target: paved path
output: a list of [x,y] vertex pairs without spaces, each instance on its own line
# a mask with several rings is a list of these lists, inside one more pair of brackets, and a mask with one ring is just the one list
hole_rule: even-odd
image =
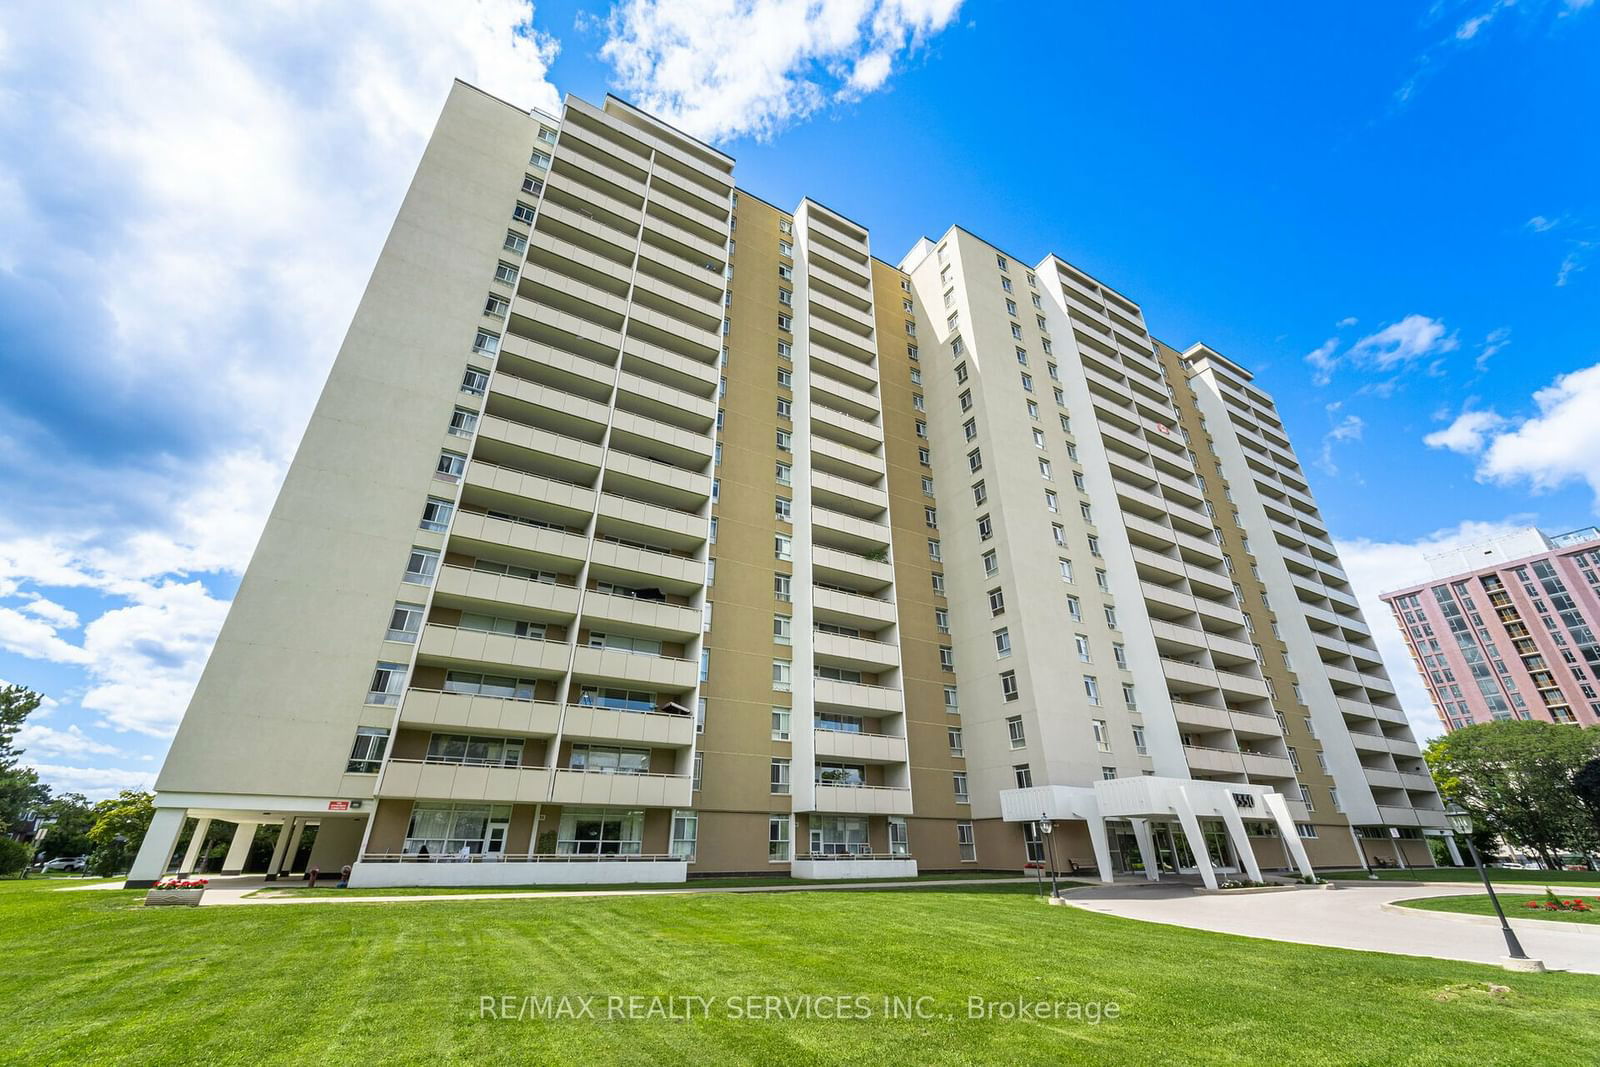
[[[1068,902],[1085,910],[1153,922],[1289,942],[1499,965],[1507,952],[1496,919],[1385,906],[1395,901],[1428,897],[1482,894],[1482,886],[1438,883],[1408,887],[1349,881],[1333,891],[1309,887],[1278,893],[1208,895],[1194,893],[1187,885],[1121,884],[1080,889],[1067,895]],[[1600,929],[1555,921],[1512,918],[1512,925],[1529,956],[1543,960],[1548,969],[1600,974]],[[1526,885],[1513,891],[1527,893]]]
[[995,878],[936,879],[834,883],[697,887],[691,882],[681,887],[636,889],[511,890],[500,892],[445,893],[392,895],[361,895],[359,890],[315,896],[247,895],[263,889],[296,888],[295,883],[268,883],[259,878],[212,879],[200,906],[380,903],[446,902],[637,896],[831,891],[836,890],[931,889],[977,885],[1033,885],[1032,881],[1012,876]]

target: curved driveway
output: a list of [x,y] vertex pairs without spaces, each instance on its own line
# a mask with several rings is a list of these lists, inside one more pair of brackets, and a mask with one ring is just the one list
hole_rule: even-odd
[[[1306,887],[1273,893],[1196,894],[1186,885],[1131,883],[1074,890],[1066,896],[1068,903],[1089,911],[1153,922],[1289,942],[1499,965],[1507,951],[1496,919],[1384,906],[1398,900],[1482,893],[1481,887],[1444,884],[1417,886],[1343,883],[1335,890]],[[1512,925],[1528,955],[1543,961],[1548,969],[1600,974],[1600,928],[1546,920],[1512,918]]]

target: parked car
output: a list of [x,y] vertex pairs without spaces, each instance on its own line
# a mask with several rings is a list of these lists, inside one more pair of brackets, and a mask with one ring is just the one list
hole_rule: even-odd
[[83,872],[86,868],[86,857],[56,857],[39,866],[38,869],[43,872],[57,871],[62,872]]

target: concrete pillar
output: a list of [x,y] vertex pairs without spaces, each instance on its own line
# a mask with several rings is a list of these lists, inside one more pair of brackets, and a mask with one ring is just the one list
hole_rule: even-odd
[[224,860],[221,874],[235,875],[243,872],[258,824],[253,822],[239,822]]
[[196,864],[200,856],[203,843],[208,833],[211,822],[211,818],[198,818],[194,831],[179,867],[180,873],[194,873],[196,869]]
[[1314,871],[1299,836],[1299,832],[1282,794],[1274,792],[1265,795],[1264,800],[1268,810],[1273,816],[1286,852],[1292,859],[1294,865],[1304,877],[1314,877]]
[[267,866],[266,880],[275,880],[286,849],[291,832],[291,826],[294,821],[293,817],[286,817],[280,828],[275,843],[274,850]]
[[1160,877],[1158,852],[1155,848],[1148,819],[1134,818],[1130,820],[1144,864],[1146,880],[1158,882]]
[[1262,881],[1261,872],[1247,831],[1236,809],[1226,806],[1220,815],[1232,841],[1244,872],[1251,881]]
[[295,828],[291,837],[289,846],[285,854],[280,872],[281,875],[288,875],[292,874],[294,862],[298,853],[305,830],[308,824],[305,818],[296,818],[295,823]]
[[1395,836],[1391,831],[1390,839],[1400,869],[1409,869],[1404,857],[1400,838]]
[[1199,872],[1206,887],[1213,890],[1217,888],[1217,878],[1209,857],[1204,835],[1185,791],[1180,788],[1175,791],[1173,804],[1195,860]]
[[186,818],[186,810],[178,808],[157,808],[127,877],[124,888],[148,888],[165,876]]
[[1114,876],[1108,841],[1103,818],[1096,814],[1086,818],[1087,826],[1101,882],[1108,884],[1114,882]]
[[1454,834],[1445,835],[1444,840],[1453,865],[1457,867],[1461,867],[1465,866],[1462,856],[1457,847]]
[[1355,826],[1351,824],[1349,831],[1355,848],[1358,861],[1364,870],[1370,871],[1370,865],[1367,859],[1364,846],[1363,841]]

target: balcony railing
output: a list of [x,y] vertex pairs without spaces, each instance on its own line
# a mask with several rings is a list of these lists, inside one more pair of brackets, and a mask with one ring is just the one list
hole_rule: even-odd
[[387,863],[485,863],[540,862],[582,863],[587,862],[683,862],[683,857],[670,854],[618,853],[472,853],[464,858],[458,854],[422,855],[415,853],[369,853],[362,856],[362,862]]

